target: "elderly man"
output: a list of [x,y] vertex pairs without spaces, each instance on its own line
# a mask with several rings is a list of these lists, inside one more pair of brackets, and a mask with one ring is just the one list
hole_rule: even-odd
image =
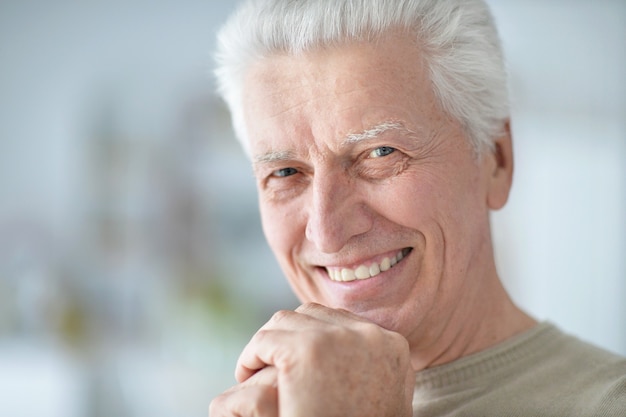
[[513,162],[505,73],[497,35],[487,6],[480,0],[254,0],[243,4],[220,32],[217,74],[221,92],[232,112],[235,130],[252,162],[257,181],[262,224],[267,239],[295,293],[304,304],[295,311],[279,311],[256,333],[241,354],[236,370],[238,384],[211,402],[210,416],[515,416],[626,415],[626,361],[566,335],[548,323],[538,323],[513,304],[504,290],[495,267],[488,214],[506,204],[512,180]]

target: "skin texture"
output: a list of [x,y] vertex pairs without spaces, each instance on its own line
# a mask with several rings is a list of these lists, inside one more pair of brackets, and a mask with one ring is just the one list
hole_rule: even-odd
[[[294,312],[278,312],[252,339],[241,355],[235,374],[240,384],[213,401],[210,416],[410,416],[414,371],[451,361],[494,345],[532,326],[535,322],[514,306],[501,285],[494,265],[488,211],[504,206],[510,189],[513,165],[511,140],[507,122],[503,122],[503,135],[495,139],[494,151],[486,151],[478,158],[460,124],[441,109],[435,97],[417,45],[407,36],[391,34],[375,43],[355,43],[294,56],[276,55],[257,62],[246,76],[244,106],[265,235],[295,293],[304,304]],[[377,262],[402,250],[409,253],[396,266],[370,279],[339,283],[329,279],[327,268],[352,268]],[[274,404],[260,412],[237,412],[250,398],[245,391],[253,389],[259,404]],[[369,137],[363,133],[391,122],[397,127]],[[257,375],[270,367],[274,377],[257,382]],[[356,134],[361,140],[346,140]]]

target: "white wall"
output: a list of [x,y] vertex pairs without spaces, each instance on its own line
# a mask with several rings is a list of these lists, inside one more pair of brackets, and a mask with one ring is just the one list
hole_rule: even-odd
[[619,1],[490,1],[499,26],[510,66],[516,167],[513,192],[508,206],[493,217],[502,275],[515,300],[538,318],[552,321],[571,332],[617,352],[626,353],[626,190],[626,26],[626,3]]

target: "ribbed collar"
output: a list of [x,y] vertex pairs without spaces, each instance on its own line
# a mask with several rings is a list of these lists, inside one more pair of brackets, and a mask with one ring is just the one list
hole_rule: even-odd
[[522,361],[530,360],[548,350],[564,335],[552,324],[548,322],[542,322],[530,329],[506,340],[488,349],[462,358],[450,363],[419,371],[416,375],[416,390],[425,389],[436,389],[465,383],[469,380],[504,370],[505,368]]

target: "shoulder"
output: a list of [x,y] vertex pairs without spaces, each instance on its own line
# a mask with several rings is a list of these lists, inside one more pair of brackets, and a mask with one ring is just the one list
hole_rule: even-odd
[[418,373],[416,403],[418,410],[422,404],[426,408],[443,406],[450,416],[472,415],[493,416],[522,416],[535,415],[568,416],[626,415],[626,359],[569,335],[549,323],[543,323],[530,330],[487,350],[452,363]]
[[583,416],[612,415],[626,415],[626,358],[598,347],[566,333],[549,323],[542,323],[518,341],[513,340],[510,349],[521,349],[520,359],[509,363],[503,389],[516,393],[521,407],[530,407],[532,411],[543,412],[552,409],[552,415]]
[[554,399],[561,408],[570,409],[571,416],[626,415],[626,358],[564,333],[549,324],[552,342],[548,348],[539,351],[538,362],[529,375],[529,379],[534,379],[538,391],[554,395]]

